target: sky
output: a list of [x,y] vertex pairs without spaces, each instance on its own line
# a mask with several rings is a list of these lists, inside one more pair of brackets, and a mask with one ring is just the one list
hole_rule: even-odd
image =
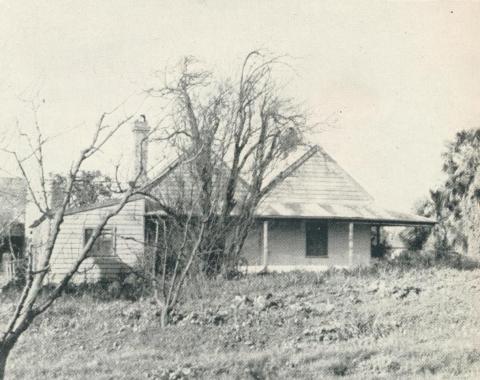
[[[441,154],[447,141],[462,129],[480,127],[480,2],[475,2],[275,1],[68,1],[0,1],[0,143],[12,150],[22,147],[15,132],[31,130],[32,124],[31,99],[41,104],[38,117],[43,133],[51,139],[45,150],[48,171],[66,170],[75,155],[87,141],[100,114],[120,106],[116,113],[143,112],[150,118],[161,117],[162,110],[146,99],[144,91],[156,82],[155,73],[178,62],[184,55],[193,55],[219,75],[234,76],[247,53],[256,48],[287,56],[292,70],[279,79],[287,83],[285,91],[308,108],[311,123],[319,122],[322,127],[309,137],[312,143],[319,143],[383,206],[407,211],[441,181]],[[88,166],[107,171],[118,158],[128,166],[133,138],[127,129]],[[11,155],[0,151],[0,177],[18,173]],[[163,152],[154,152],[159,158]]]

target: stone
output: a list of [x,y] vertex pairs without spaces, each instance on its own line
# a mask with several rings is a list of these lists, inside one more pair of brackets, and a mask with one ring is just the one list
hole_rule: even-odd
[[266,297],[262,296],[259,296],[254,299],[254,306],[256,309],[263,310],[265,309],[267,304],[267,300]]

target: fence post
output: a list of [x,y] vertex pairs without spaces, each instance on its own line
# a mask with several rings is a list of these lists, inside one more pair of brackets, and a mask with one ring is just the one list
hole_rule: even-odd
[[8,254],[4,254],[2,258],[3,270],[6,276],[6,280],[9,282],[14,279],[15,275],[14,261],[11,256],[11,255],[7,253]]

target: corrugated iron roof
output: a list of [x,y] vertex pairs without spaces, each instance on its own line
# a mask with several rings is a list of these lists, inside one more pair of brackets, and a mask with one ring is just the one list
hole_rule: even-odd
[[[275,176],[268,176],[266,183],[270,188],[257,208],[256,216],[260,218],[308,218],[362,221],[376,224],[399,225],[429,225],[434,224],[435,220],[408,213],[393,211],[384,209],[375,204],[372,197],[329,155],[320,146],[315,146],[306,151],[303,147],[292,154],[293,159],[285,160],[284,165],[280,170],[281,165],[275,169]],[[172,179],[175,174],[181,176],[184,182],[191,185],[194,183],[179,161],[175,160],[161,175],[151,181],[143,188],[147,192],[162,196],[162,202],[164,197],[177,196],[179,192],[178,183]],[[103,205],[92,205],[88,209],[113,205],[117,200],[113,200]],[[244,191],[248,184],[240,181],[240,191]],[[147,208],[147,212],[160,212],[155,208]],[[72,213],[86,210],[70,210],[66,213]]]
[[373,201],[373,199],[344,169],[340,167],[334,159],[318,146],[313,146],[308,154],[302,156],[298,163],[293,163],[290,170],[286,169],[285,174],[280,180],[273,180],[274,185],[264,198],[264,203],[272,203],[295,202],[303,203],[310,202],[325,203],[334,202],[338,203],[349,202],[358,202]]
[[300,145],[290,152],[286,156],[271,163],[269,167],[264,175],[263,182],[264,187],[270,186],[274,181],[276,181],[284,175],[294,170],[297,163],[301,163],[302,158],[307,157],[312,154],[317,146],[312,147],[305,145]]
[[260,204],[257,210],[256,215],[263,218],[285,218],[328,219],[357,221],[393,225],[430,225],[435,224],[435,220],[428,218],[416,215],[384,209],[376,205],[372,202],[343,204],[339,203],[320,203],[310,202],[306,203],[292,202],[279,202],[275,203]]
[[[67,208],[64,215],[70,215],[96,209],[109,207],[117,205],[121,202],[121,198],[113,198],[99,202],[89,205],[78,207]],[[128,203],[141,199],[145,199],[145,196],[141,195],[132,195],[127,202]]]
[[435,220],[407,213],[388,210],[376,205],[372,197],[329,155],[320,146],[314,146],[296,162],[291,164],[291,170],[286,169],[285,174],[265,196],[257,209],[256,215],[260,217],[285,218],[308,218],[350,220],[396,225],[435,224]]

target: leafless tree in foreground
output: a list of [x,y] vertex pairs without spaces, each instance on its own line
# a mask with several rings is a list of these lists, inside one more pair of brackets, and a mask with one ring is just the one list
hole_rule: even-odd
[[168,323],[172,312],[178,303],[181,295],[182,290],[193,266],[200,253],[200,245],[205,232],[206,221],[194,220],[191,212],[182,220],[169,217],[153,217],[152,219],[155,229],[147,251],[149,262],[150,273],[146,272],[150,285],[153,290],[154,299],[161,310],[161,327],[165,327]]
[[260,200],[270,189],[272,184],[265,183],[265,179],[280,161],[301,143],[306,127],[306,116],[291,99],[281,97],[272,75],[274,66],[281,63],[280,58],[267,58],[255,50],[244,59],[237,81],[216,80],[210,72],[196,68],[195,60],[187,57],[178,67],[173,80],[166,80],[162,88],[150,90],[150,94],[168,102],[171,107],[170,128],[166,132],[181,158],[180,163],[174,164],[174,170],[159,183],[154,183],[143,190],[153,209],[147,221],[147,237],[145,255],[140,259],[142,276],[153,290],[155,299],[161,311],[161,324],[165,327],[178,303],[184,287],[193,276],[216,275],[222,271],[227,276],[237,271],[243,245],[254,222],[254,213]]
[[[139,177],[139,172],[130,184],[129,188],[125,190],[118,203],[107,213],[96,227],[88,241],[72,266],[51,292],[43,294],[42,289],[46,275],[49,271],[50,262],[71,196],[73,188],[83,164],[109,142],[118,130],[132,119],[132,115],[125,117],[120,121],[112,125],[106,124],[106,118],[112,114],[104,113],[99,119],[90,143],[82,150],[70,169],[67,177],[63,202],[56,208],[52,207],[46,186],[44,159],[44,145],[46,141],[42,134],[38,124],[35,120],[36,137],[35,141],[28,139],[31,151],[26,157],[21,157],[16,151],[10,152],[15,158],[19,169],[27,184],[29,194],[33,203],[40,212],[40,217],[34,224],[38,224],[43,220],[47,220],[50,224],[47,241],[36,254],[35,259],[30,246],[26,250],[26,255],[28,259],[25,284],[7,325],[0,333],[0,379],[4,378],[6,365],[9,354],[19,338],[29,327],[37,316],[45,312],[63,292],[69,282],[87,257],[95,242],[110,219],[118,214],[136,191],[136,183]],[[33,177],[28,174],[25,163],[29,159],[33,159],[39,174],[39,191],[35,191]],[[36,264],[34,269],[34,259]]]
[[192,164],[191,176],[197,185],[199,214],[206,222],[200,243],[200,252],[204,256],[204,272],[215,274],[222,270],[226,272],[236,269],[244,243],[254,220],[254,212],[261,198],[269,191],[270,187],[265,181],[266,176],[284,156],[302,142],[303,135],[307,127],[305,113],[289,98],[282,96],[280,87],[276,82],[273,74],[274,68],[283,63],[279,57],[270,58],[258,51],[252,51],[246,56],[236,80],[215,79],[211,72],[201,69],[193,58],[186,58],[179,66],[173,80],[166,79],[161,88],[150,90],[150,94],[168,100],[171,107],[171,133],[175,133],[174,144],[181,154],[198,157]]

